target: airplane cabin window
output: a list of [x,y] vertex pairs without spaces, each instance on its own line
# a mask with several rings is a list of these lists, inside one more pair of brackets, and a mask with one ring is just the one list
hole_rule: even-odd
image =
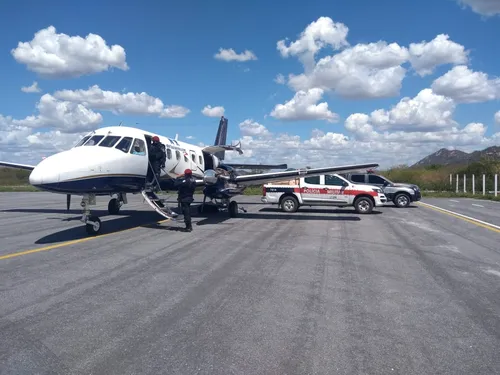
[[325,175],[325,185],[343,186],[344,180],[337,176],[333,175]]
[[118,144],[115,148],[116,148],[120,150],[125,153],[127,153],[132,143],[132,138],[130,137],[124,137]]
[[167,148],[166,152],[168,160],[169,159],[173,158],[172,157],[172,150],[169,148]]
[[202,165],[203,165],[203,160],[201,155],[199,155],[199,164]]
[[180,160],[181,156],[179,151],[177,149],[176,154],[176,159],[179,160]]
[[95,135],[90,138],[90,140],[83,146],[93,146],[97,145],[102,138],[104,138],[104,136],[102,135]]
[[130,153],[137,155],[146,155],[146,150],[145,143],[143,140],[136,138],[130,151]]
[[304,182],[308,184],[315,184],[319,185],[320,183],[320,176],[312,176],[314,177],[310,177],[304,178]]
[[79,147],[83,145],[90,137],[91,136],[86,136],[80,140],[74,147]]
[[191,154],[192,161],[196,163],[196,157],[194,153]]
[[365,181],[365,175],[361,174],[353,174],[351,177],[352,182],[360,183],[364,183]]
[[186,154],[184,154],[184,161],[187,162],[188,162],[188,158]]
[[108,136],[106,137],[105,137],[99,145],[99,146],[104,147],[113,147],[118,141],[121,137],[119,136]]

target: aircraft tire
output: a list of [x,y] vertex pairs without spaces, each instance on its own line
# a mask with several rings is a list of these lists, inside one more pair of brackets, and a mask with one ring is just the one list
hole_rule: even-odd
[[119,213],[120,209],[120,203],[117,198],[113,198],[109,201],[108,206],[108,213],[111,215],[116,215]]
[[92,235],[96,235],[101,231],[101,227],[102,227],[100,219],[96,216],[91,216],[87,219],[90,221],[98,223],[97,224],[97,228],[94,227],[94,225],[90,223],[86,224],[86,230],[87,234]]
[[229,204],[228,210],[230,218],[231,217],[236,217],[238,213],[238,205],[236,201],[231,201]]

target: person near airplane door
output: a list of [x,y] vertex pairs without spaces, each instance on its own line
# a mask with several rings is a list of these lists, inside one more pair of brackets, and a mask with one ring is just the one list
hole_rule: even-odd
[[[154,175],[148,178],[148,185],[151,186],[158,182],[159,185],[160,175],[160,169],[165,167],[166,158],[166,154],[165,147],[159,140],[159,136],[154,136],[152,139],[152,143],[149,150],[149,159]],[[154,179],[156,175],[156,180]],[[158,190],[160,187],[158,185]]]

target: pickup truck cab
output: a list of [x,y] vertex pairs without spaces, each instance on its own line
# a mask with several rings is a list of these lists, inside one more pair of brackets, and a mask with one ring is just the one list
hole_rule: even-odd
[[361,184],[356,184],[351,182],[337,174],[325,175],[299,178],[283,183],[272,183],[263,185],[262,189],[263,195],[261,198],[262,203],[277,204],[285,212],[295,212],[301,206],[335,206],[340,207],[353,206],[358,213],[363,214],[367,214],[372,212],[375,206],[382,206],[387,200],[382,190],[378,187]]

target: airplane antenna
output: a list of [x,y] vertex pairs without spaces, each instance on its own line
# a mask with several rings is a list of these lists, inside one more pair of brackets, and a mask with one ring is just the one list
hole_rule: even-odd
[[122,121],[121,121],[118,126],[121,127],[122,125]]
[[178,138],[178,134],[176,134],[175,139],[177,142]]

